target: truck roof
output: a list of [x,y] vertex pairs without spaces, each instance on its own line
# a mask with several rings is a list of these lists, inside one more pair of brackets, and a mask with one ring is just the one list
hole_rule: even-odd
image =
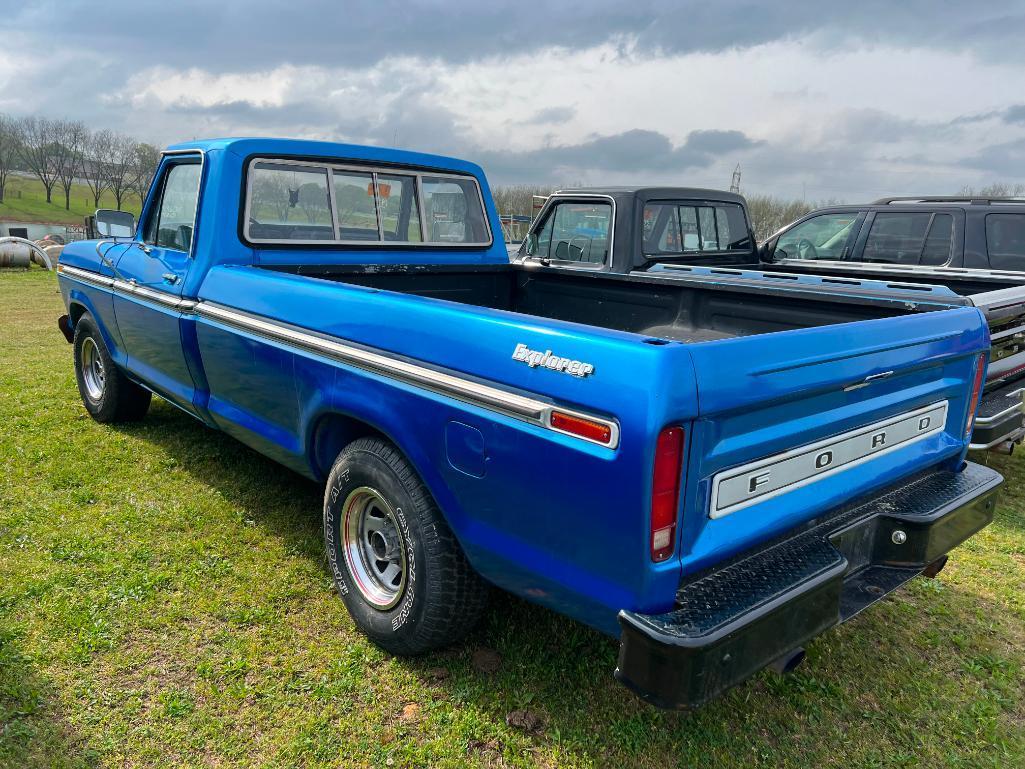
[[189,141],[168,146],[167,151],[197,150],[204,152],[223,150],[244,157],[255,155],[268,155],[286,157],[332,158],[373,162],[386,162],[404,166],[462,172],[476,176],[483,184],[485,175],[478,165],[471,162],[451,157],[385,147],[359,145],[324,141],[259,137],[225,137]]
[[635,199],[645,202],[649,200],[680,199],[695,199],[720,201],[746,205],[745,200],[741,195],[721,190],[689,187],[661,186],[607,186],[605,187],[585,187],[561,189],[553,194],[558,195],[582,194],[593,195],[597,194],[610,196],[618,200]]

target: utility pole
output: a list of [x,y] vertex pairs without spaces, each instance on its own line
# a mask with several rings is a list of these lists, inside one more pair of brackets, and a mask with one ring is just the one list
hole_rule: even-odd
[[740,194],[741,168],[739,163],[738,163],[733,173],[730,189],[730,193]]

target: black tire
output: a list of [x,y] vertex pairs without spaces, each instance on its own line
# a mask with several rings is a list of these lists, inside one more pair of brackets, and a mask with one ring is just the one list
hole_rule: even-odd
[[[486,605],[488,587],[468,563],[456,539],[417,473],[393,444],[378,438],[361,438],[348,445],[336,459],[327,482],[324,503],[324,534],[329,568],[346,607],[359,629],[380,647],[395,655],[416,655],[440,648],[460,640],[472,629]],[[368,504],[373,508],[369,520],[391,520],[391,528],[383,526],[380,541],[390,541],[388,552],[397,556],[404,568],[400,586],[385,585],[371,576],[386,560],[368,567],[368,559],[359,560],[374,535],[364,539],[361,524],[359,537],[345,535],[360,510]],[[366,586],[367,579],[379,588],[377,605],[369,597],[374,591]],[[391,587],[396,587],[391,605],[381,605]],[[356,575],[363,569],[363,581]]]
[[102,423],[138,421],[144,417],[150,405],[151,393],[125,376],[113,361],[95,321],[89,313],[81,316],[75,325],[74,342],[74,358],[77,384],[84,406],[95,421]]

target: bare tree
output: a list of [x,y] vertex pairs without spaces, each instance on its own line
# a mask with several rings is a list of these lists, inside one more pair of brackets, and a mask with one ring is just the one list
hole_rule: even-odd
[[997,182],[983,187],[977,191],[972,186],[963,186],[959,194],[970,196],[978,195],[981,197],[1020,197],[1025,195],[1025,184],[1020,183],[1012,184]]
[[16,121],[4,114],[0,113],[0,204],[4,201],[7,179],[19,155],[20,149],[19,133]]
[[556,188],[552,186],[540,185],[512,185],[495,187],[492,191],[496,206],[500,213],[504,215],[520,215],[531,216],[537,212],[533,210],[533,196],[549,196]]
[[160,150],[152,144],[141,142],[135,144],[133,151],[133,158],[130,185],[131,190],[139,196],[140,202],[143,202],[145,198],[160,161]]
[[70,211],[70,197],[72,185],[80,175],[82,167],[83,153],[89,138],[89,131],[82,122],[65,120],[54,121],[54,152],[56,160],[56,175],[65,195],[65,209]]
[[90,133],[84,148],[81,174],[92,196],[94,208],[99,208],[102,195],[109,188],[105,169],[110,157],[114,140],[114,134],[107,129]]
[[56,156],[54,152],[55,132],[55,121],[30,115],[18,121],[20,144],[20,159],[24,166],[41,181],[46,192],[47,203],[51,203],[53,189],[58,180]]
[[114,195],[117,209],[121,210],[124,199],[129,191],[132,178],[135,143],[130,137],[114,133],[107,162],[105,166],[105,176],[108,187]]
[[760,242],[781,228],[812,210],[816,205],[799,200],[788,200],[766,195],[754,195],[747,198],[749,213],[756,238]]

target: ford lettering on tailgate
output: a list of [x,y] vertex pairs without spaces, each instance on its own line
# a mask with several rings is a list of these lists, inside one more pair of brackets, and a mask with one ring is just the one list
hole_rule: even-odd
[[943,401],[805,446],[716,474],[713,479],[710,518],[719,518],[754,504],[801,487],[869,460],[877,456],[926,438],[943,430],[947,418],[948,403]]

